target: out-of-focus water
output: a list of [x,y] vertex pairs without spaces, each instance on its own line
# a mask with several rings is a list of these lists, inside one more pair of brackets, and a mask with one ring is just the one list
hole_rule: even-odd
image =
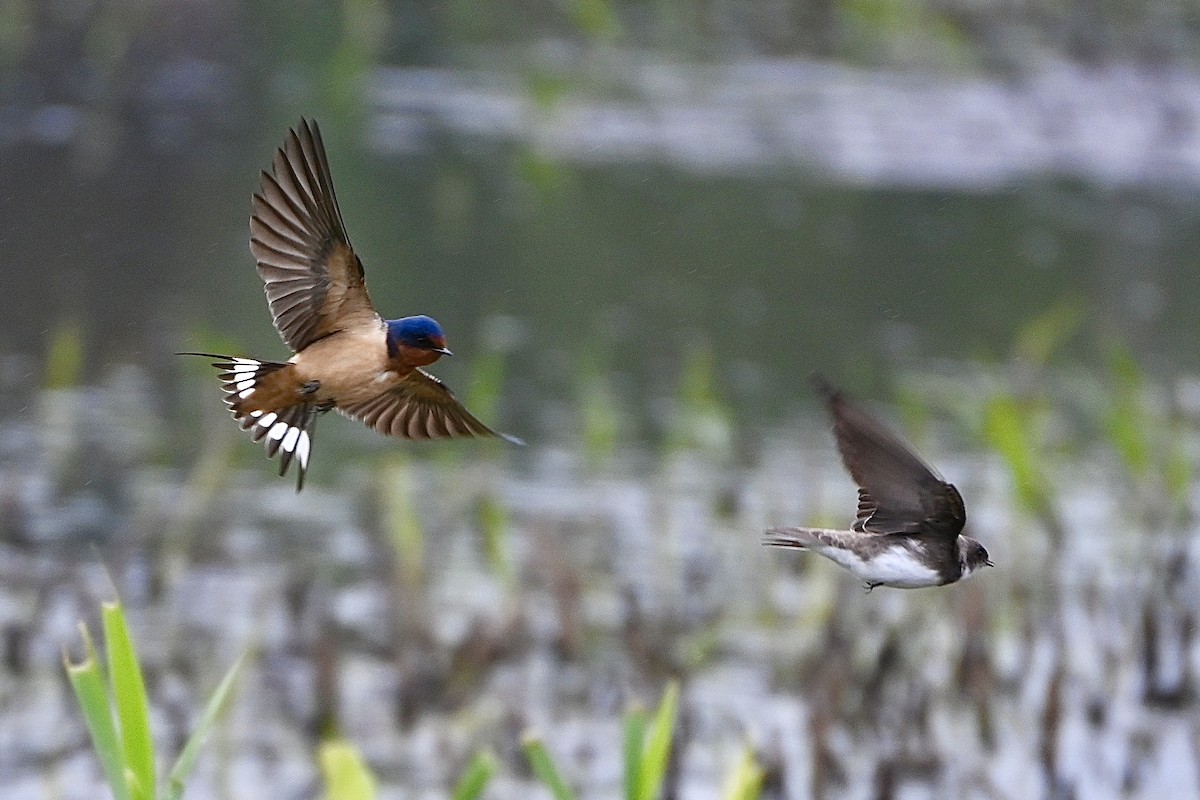
[[[952,2],[881,27],[808,9],[765,33],[720,2],[705,19],[746,35],[706,53],[707,32],[684,46],[653,47],[679,3],[639,11],[654,24],[611,39],[556,34],[553,14],[498,48],[483,30],[513,22],[507,5],[420,10],[396,4],[290,4],[146,4],[139,15],[104,5],[16,3],[0,8],[0,782],[5,799],[96,797],[100,773],[61,673],[60,652],[110,589],[98,563],[108,565],[132,613],[164,750],[175,752],[220,674],[247,645],[257,651],[229,717],[210,742],[189,797],[315,797],[314,745],[331,723],[366,753],[387,797],[441,796],[479,748],[492,748],[503,764],[489,797],[539,797],[518,747],[523,732],[540,731],[584,797],[614,797],[620,782],[619,717],[630,701],[655,702],[669,675],[684,680],[673,798],[711,798],[747,746],[767,769],[767,798],[1198,798],[1196,460],[1200,225],[1200,77],[1170,8],[1133,32],[1083,13],[1004,21]],[[309,487],[298,497],[226,417],[211,369],[170,355],[194,349],[283,357],[247,247],[249,199],[285,132],[303,114],[321,120],[343,213],[381,313],[438,317],[458,355],[434,367],[487,421],[530,440],[526,450],[388,441],[345,419],[322,420]],[[999,567],[954,588],[864,592],[833,564],[759,546],[766,525],[848,519],[854,496],[820,420],[804,413],[813,369],[873,397],[900,399],[909,429],[967,499],[971,526]],[[874,53],[896,35],[930,52]],[[786,44],[796,19],[815,42]],[[828,58],[837,39],[858,57]]]
[[[1191,798],[1200,793],[1195,684],[1200,655],[1194,636],[1198,574],[1194,484],[1181,507],[1166,514],[1154,484],[1137,481],[1104,448],[1047,456],[1041,464],[1062,538],[1017,503],[1007,469],[995,455],[950,452],[931,438],[924,449],[967,498],[970,531],[987,545],[997,567],[949,588],[864,592],[853,577],[824,560],[760,546],[761,530],[782,522],[849,520],[855,492],[816,418],[771,437],[746,467],[709,448],[677,449],[654,464],[631,468],[623,455],[590,467],[580,450],[538,445],[515,466],[501,450],[443,461],[361,455],[334,487],[310,486],[299,496],[262,461],[231,469],[227,438],[210,437],[191,476],[147,464],[131,436],[84,426],[66,439],[6,422],[0,440],[27,458],[4,466],[4,524],[0,558],[0,795],[17,800],[96,797],[102,780],[60,672],[59,651],[110,590],[98,562],[108,565],[128,605],[154,703],[153,724],[167,752],[181,744],[206,694],[245,647],[255,652],[228,717],[211,738],[190,797],[311,797],[316,791],[314,742],[331,725],[359,746],[382,781],[382,797],[442,795],[480,748],[493,749],[503,765],[487,797],[541,797],[517,748],[522,733],[539,732],[582,797],[612,797],[620,785],[620,716],[631,702],[654,703],[669,675],[684,681],[672,796],[712,799],[747,746],[767,770],[767,797],[988,797]],[[99,389],[42,397],[41,422],[113,401]],[[93,530],[73,528],[81,507],[107,510],[111,526],[94,551],[81,542]],[[70,488],[72,465],[85,456],[108,480]]]
[[[324,119],[335,180],[351,236],[366,264],[373,297],[386,317],[425,312],[442,321],[460,358],[438,366],[439,373],[461,388],[481,354],[505,349],[512,424],[524,437],[554,436],[570,425],[555,410],[573,401],[589,371],[615,375],[621,412],[636,439],[654,438],[667,423],[654,405],[675,393],[688,355],[707,352],[717,365],[718,386],[740,424],[769,425],[798,405],[805,377],[815,368],[870,383],[888,366],[934,358],[1006,359],[1022,326],[1057,303],[1076,303],[1085,318],[1073,354],[1091,358],[1096,338],[1126,340],[1158,370],[1198,367],[1189,322],[1197,317],[1196,197],[1200,141],[1187,132],[1200,122],[1200,77],[1152,71],[1053,69],[1022,82],[907,76],[774,60],[705,67],[701,73],[635,57],[616,90],[570,86],[547,105],[520,73],[391,69],[377,73],[364,122]],[[85,335],[85,374],[95,379],[124,361],[151,365],[162,379],[177,375],[172,350],[220,348],[270,357],[281,355],[246,245],[249,197],[290,122],[311,110],[298,105],[287,122],[226,130],[185,126],[165,132],[130,122],[91,130],[88,116],[63,110],[63,143],[38,139],[29,118],[1,166],[6,312],[0,320],[0,348],[37,355],[62,320],[79,320]],[[85,161],[91,139],[104,156]]]

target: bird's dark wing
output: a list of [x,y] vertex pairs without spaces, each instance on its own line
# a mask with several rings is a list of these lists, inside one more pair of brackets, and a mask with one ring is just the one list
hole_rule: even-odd
[[377,325],[379,320],[367,292],[362,264],[349,243],[335,195],[325,152],[317,124],[302,120],[295,130],[290,130],[273,163],[272,174],[262,172],[260,192],[253,196],[250,248],[258,264],[275,325],[283,339],[295,353],[333,332],[362,325]]
[[496,436],[517,444],[523,444],[522,440],[492,430],[467,411],[448,388],[438,379],[416,368],[410,375],[393,387],[369,399],[339,407],[339,411],[350,417],[360,420],[381,434],[410,439],[460,438]]
[[854,529],[869,533],[890,534],[932,533],[954,539],[962,529],[966,520],[965,506],[957,489],[945,481],[903,441],[865,411],[847,399],[842,392],[817,378],[817,388],[824,398],[834,422],[834,434],[845,466],[859,486],[859,507]]

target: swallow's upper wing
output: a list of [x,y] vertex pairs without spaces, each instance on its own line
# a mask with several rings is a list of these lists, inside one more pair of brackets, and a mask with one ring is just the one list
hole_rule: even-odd
[[291,130],[274,160],[271,174],[262,172],[260,193],[254,194],[250,246],[263,281],[276,328],[290,348],[297,352],[330,333],[364,324],[377,324],[378,318],[367,292],[362,264],[349,243],[335,195],[323,143],[317,125],[302,119],[296,130]]
[[415,369],[407,377],[391,388],[369,399],[339,407],[341,412],[366,424],[382,434],[411,439],[451,438],[496,436],[517,444],[523,444],[522,440],[492,430],[472,415],[440,380],[419,369]]
[[966,519],[965,507],[957,488],[945,481],[900,438],[830,385],[818,380],[817,385],[834,420],[834,434],[845,466],[859,486],[859,507],[854,529],[870,533],[934,533],[953,538],[962,530]]

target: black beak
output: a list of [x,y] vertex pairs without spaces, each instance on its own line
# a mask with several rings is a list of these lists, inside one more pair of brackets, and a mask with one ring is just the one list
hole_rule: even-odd
[[448,356],[452,356],[454,355],[452,351],[445,347],[435,347],[429,349],[440,354]]
[[994,567],[995,565],[989,560],[985,560],[984,564],[988,567]]

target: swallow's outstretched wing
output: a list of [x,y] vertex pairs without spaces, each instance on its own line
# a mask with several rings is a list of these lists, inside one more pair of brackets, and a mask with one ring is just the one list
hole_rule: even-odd
[[932,533],[952,539],[958,536],[966,521],[965,507],[960,494],[952,484],[946,482],[907,444],[864,410],[847,399],[843,393],[820,378],[813,380],[825,401],[834,422],[834,435],[845,466],[859,486],[859,507],[854,529],[867,533],[886,534]]
[[376,325],[380,322],[367,293],[362,264],[349,243],[336,197],[318,126],[303,119],[295,130],[290,130],[273,163],[272,174],[262,172],[260,193],[254,194],[250,246],[263,281],[276,328],[289,347],[297,353],[315,341],[337,331],[363,325]]
[[394,386],[366,400],[338,406],[338,410],[350,417],[360,420],[381,434],[410,439],[460,438],[473,437],[499,437],[516,444],[525,444],[521,439],[492,430],[469,412],[440,380],[420,369],[414,369],[409,375]]

